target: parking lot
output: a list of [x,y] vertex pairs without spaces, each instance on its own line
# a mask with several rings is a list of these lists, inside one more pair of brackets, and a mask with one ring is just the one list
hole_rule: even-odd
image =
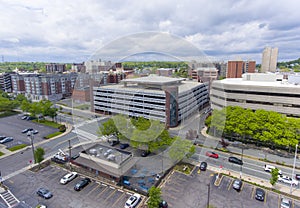
[[44,136],[46,136],[57,131],[57,129],[39,124],[31,121],[23,120],[21,119],[22,115],[23,114],[19,114],[19,115],[10,116],[8,117],[0,118],[0,135],[3,135],[7,137],[13,137],[14,140],[10,142],[3,144],[9,148],[10,147],[21,144],[30,144],[30,140],[27,138],[27,134],[26,133],[22,133],[22,129],[23,130],[27,128],[32,128],[39,131],[39,133],[34,135],[34,142],[36,143],[42,141]]
[[[36,173],[29,171],[27,171],[14,177],[7,181],[5,183],[20,201],[24,201],[31,206],[34,207],[38,204],[44,204],[48,207],[62,208],[87,207],[105,208],[110,207],[118,208],[124,207],[124,204],[131,194],[125,190],[96,181],[93,181],[79,192],[74,191],[75,184],[84,176],[79,176],[65,185],[61,185],[59,181],[67,172],[67,171],[56,166],[49,166]],[[44,199],[36,195],[37,188],[45,187],[53,193],[53,197],[49,199]]]
[[[241,208],[263,207],[276,208],[280,208],[280,201],[282,196],[272,191],[266,190],[266,196],[264,201],[259,201],[255,199],[255,193],[256,187],[250,184],[243,182],[243,184],[240,192],[238,192],[232,188],[232,186],[234,179],[226,176],[223,176],[219,186],[214,186],[215,178],[215,174],[209,170],[200,172],[200,174],[196,168],[190,176],[179,172],[175,172],[169,176],[165,184],[162,185],[162,196],[168,203],[172,207],[206,207],[208,198],[208,190],[210,187],[210,193],[209,200],[211,205],[218,208],[232,207]],[[290,198],[292,204],[292,208],[300,208],[300,201]]]

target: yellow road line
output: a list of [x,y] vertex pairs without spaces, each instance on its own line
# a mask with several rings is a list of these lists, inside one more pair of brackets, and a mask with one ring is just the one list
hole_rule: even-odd
[[114,191],[103,201],[107,201],[116,191],[116,189],[114,189]]
[[124,191],[120,197],[118,197],[118,198],[113,204],[111,207],[115,207],[116,204],[122,199],[125,194]]
[[98,197],[100,197],[104,192],[107,188],[106,186],[97,196]]
[[88,192],[87,195],[88,195],[94,191],[100,186],[98,184],[97,186]]
[[232,178],[231,181],[228,187],[228,189],[229,191],[234,181]]

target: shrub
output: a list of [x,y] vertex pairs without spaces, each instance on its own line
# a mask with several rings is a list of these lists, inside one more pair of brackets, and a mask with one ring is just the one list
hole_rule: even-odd
[[65,132],[66,130],[66,126],[64,125],[60,125],[58,129],[59,129],[60,132]]
[[19,145],[14,146],[8,149],[11,151],[15,151],[23,148],[27,146],[26,144],[21,144]]

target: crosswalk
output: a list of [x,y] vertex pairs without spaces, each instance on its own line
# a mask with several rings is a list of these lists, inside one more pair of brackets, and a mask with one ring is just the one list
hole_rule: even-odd
[[16,206],[18,204],[19,204],[20,201],[8,190],[5,191],[1,193],[0,192],[0,196],[7,205],[8,207],[9,208]]

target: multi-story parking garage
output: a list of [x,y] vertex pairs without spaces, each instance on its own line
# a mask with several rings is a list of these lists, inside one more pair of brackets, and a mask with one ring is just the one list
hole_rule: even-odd
[[144,117],[148,119],[160,120],[170,127],[175,127],[184,119],[188,117],[208,103],[208,87],[207,83],[202,83],[191,81],[187,81],[182,78],[174,78],[152,75],[151,76],[132,79],[128,79],[122,80],[122,84],[94,87],[94,106],[95,112],[106,114],[122,114],[134,117]]
[[220,109],[227,106],[238,106],[255,110],[262,109],[269,111],[273,111],[295,117],[300,117],[300,86],[294,81],[291,82],[292,79],[285,80],[275,74],[244,74],[242,78],[227,79],[215,81],[212,84],[210,95],[211,105],[212,109]]

